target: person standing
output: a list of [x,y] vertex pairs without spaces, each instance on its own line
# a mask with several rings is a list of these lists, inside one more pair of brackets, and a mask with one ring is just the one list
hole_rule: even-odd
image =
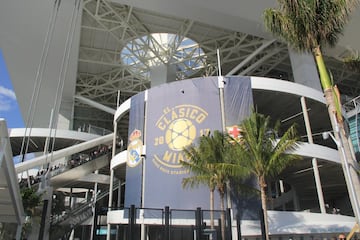
[[346,238],[345,234],[341,233],[341,235],[340,233],[337,239],[340,240],[346,240]]

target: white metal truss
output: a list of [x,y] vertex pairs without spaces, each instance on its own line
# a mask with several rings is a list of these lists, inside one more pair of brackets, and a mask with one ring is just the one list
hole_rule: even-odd
[[[111,107],[115,107],[118,91],[122,100],[150,87],[150,79],[149,70],[152,65],[159,63],[176,65],[178,79],[214,75],[218,73],[217,52],[219,48],[222,72],[226,74],[240,64],[240,68],[233,72],[234,75],[247,75],[273,77],[293,81],[287,46],[280,42],[275,42],[260,51],[258,50],[266,40],[259,37],[216,27],[188,19],[183,19],[148,11],[119,4],[106,0],[85,0],[83,6],[83,14],[76,90],[76,94],[93,100]],[[332,59],[325,59],[335,80],[343,91],[354,94],[359,91],[359,84],[355,85],[353,81],[358,81],[359,75],[346,70],[338,60]],[[158,39],[158,33],[166,33],[173,37],[165,44]],[[259,52],[252,55],[255,51]]]

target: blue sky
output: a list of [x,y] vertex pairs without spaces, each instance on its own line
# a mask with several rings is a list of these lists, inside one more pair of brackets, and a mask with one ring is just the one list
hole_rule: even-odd
[[[10,76],[6,66],[6,63],[0,48],[0,118],[5,118],[7,123],[7,128],[21,128],[25,127],[16,98],[15,92],[14,92]],[[17,156],[14,159],[14,163],[18,163],[21,157]],[[25,156],[26,159],[30,158],[34,158],[32,154]]]
[[8,128],[19,128],[24,127],[24,122],[20,112],[15,93],[12,85],[10,76],[6,66],[6,63],[0,48],[0,118],[5,118],[7,123]]

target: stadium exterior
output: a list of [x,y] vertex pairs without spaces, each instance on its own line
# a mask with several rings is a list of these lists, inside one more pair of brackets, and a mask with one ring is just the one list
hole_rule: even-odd
[[[181,188],[181,178],[187,174],[164,159],[163,154],[174,156],[172,163],[177,163],[184,138],[180,144],[173,137],[172,132],[185,124],[189,130],[186,142],[191,144],[204,130],[223,129],[238,124],[253,106],[259,112],[280,120],[282,130],[297,122],[302,144],[296,153],[302,156],[302,160],[288,168],[269,185],[269,217],[271,238],[331,238],[342,232],[350,232],[356,223],[349,199],[337,146],[331,138],[323,140],[323,133],[332,130],[313,58],[309,55],[294,53],[285,44],[275,40],[263,30],[261,13],[265,8],[277,6],[274,0],[259,4],[252,1],[207,2],[202,0],[192,1],[114,1],[96,0],[30,1],[15,0],[0,4],[0,45],[27,128],[6,130],[6,124],[1,120],[1,159],[0,214],[0,222],[20,226],[11,236],[20,239],[20,230],[25,221],[24,209],[21,205],[16,177],[35,169],[49,168],[48,174],[38,174],[38,180],[29,182],[45,193],[40,225],[34,222],[29,238],[58,238],[66,234],[69,238],[116,239],[156,238],[159,234],[165,239],[198,238],[196,234],[204,222],[208,225],[208,193],[207,189],[187,190]],[[338,46],[333,49],[325,49],[326,63],[343,96],[344,116],[348,119],[355,155],[359,149],[358,118],[359,73],[344,66],[341,59],[349,55],[349,49],[360,50],[356,25],[360,22],[357,10]],[[227,206],[239,204],[229,212],[227,226],[232,238],[258,238],[261,234],[261,226],[257,211],[258,201],[239,201],[229,193]],[[66,210],[59,214],[50,214],[51,204],[56,194],[64,195]],[[33,153],[30,159],[9,167],[13,157],[25,153]],[[233,119],[228,123],[221,118],[222,108],[220,102],[221,90],[225,91],[225,119]],[[226,97],[232,90],[234,106],[228,108]],[[233,83],[247,82],[247,91]],[[198,206],[202,211],[201,224],[196,214]],[[170,111],[174,111],[172,119],[165,116]]]

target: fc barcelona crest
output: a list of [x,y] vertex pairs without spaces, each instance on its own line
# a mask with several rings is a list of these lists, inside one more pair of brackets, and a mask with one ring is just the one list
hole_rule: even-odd
[[143,143],[141,140],[141,131],[137,129],[135,129],[131,134],[129,138],[129,142],[127,150],[127,165],[130,167],[134,167],[138,165],[141,161],[141,155],[143,148]]
[[236,125],[232,125],[234,126],[226,127],[227,133],[228,133],[230,137],[232,137],[235,141],[240,142],[242,136],[241,133],[241,129]]

